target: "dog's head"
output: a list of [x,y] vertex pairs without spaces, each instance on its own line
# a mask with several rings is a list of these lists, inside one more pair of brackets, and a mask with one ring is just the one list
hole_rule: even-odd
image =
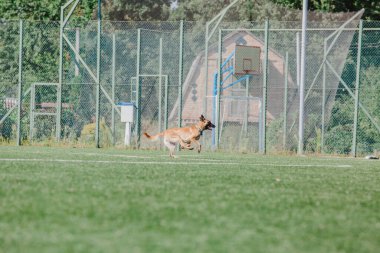
[[200,119],[200,120],[199,124],[202,130],[213,130],[211,129],[216,127],[215,126],[211,121],[207,119],[202,115],[201,115],[199,119]]

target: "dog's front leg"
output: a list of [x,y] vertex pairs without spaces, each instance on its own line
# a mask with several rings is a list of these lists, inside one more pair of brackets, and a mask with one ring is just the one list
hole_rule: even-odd
[[194,143],[197,145],[197,150],[199,154],[201,151],[201,145],[199,141],[197,139],[193,138],[192,141]]
[[192,150],[194,148],[192,147],[191,146],[191,140],[185,140],[183,139],[179,136],[178,135],[179,139],[179,143],[181,147],[181,148],[186,149]]

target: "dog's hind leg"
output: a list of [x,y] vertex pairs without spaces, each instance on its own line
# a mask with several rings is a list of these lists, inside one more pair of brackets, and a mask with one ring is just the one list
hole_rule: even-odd
[[176,144],[166,138],[164,138],[164,142],[165,146],[169,149],[169,155],[171,158],[175,158],[174,153],[176,145]]

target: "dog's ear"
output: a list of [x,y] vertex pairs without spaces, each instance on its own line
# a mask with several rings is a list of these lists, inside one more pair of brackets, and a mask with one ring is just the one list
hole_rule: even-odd
[[200,117],[200,118],[201,121],[205,120],[205,116],[204,118],[203,113]]

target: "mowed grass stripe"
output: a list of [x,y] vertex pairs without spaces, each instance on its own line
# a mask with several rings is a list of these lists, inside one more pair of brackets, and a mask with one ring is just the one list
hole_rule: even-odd
[[48,163],[52,162],[67,163],[90,163],[129,164],[156,164],[179,165],[238,165],[253,166],[257,166],[264,167],[262,166],[277,167],[319,167],[342,168],[351,168],[351,165],[343,164],[339,165],[335,164],[290,164],[256,163],[234,162],[219,160],[214,160],[210,159],[202,160],[191,159],[191,161],[155,161],[137,161],[135,160],[131,161],[127,161],[95,160],[84,160],[62,159],[53,159],[31,158],[0,158],[0,161],[9,162],[39,162]]

